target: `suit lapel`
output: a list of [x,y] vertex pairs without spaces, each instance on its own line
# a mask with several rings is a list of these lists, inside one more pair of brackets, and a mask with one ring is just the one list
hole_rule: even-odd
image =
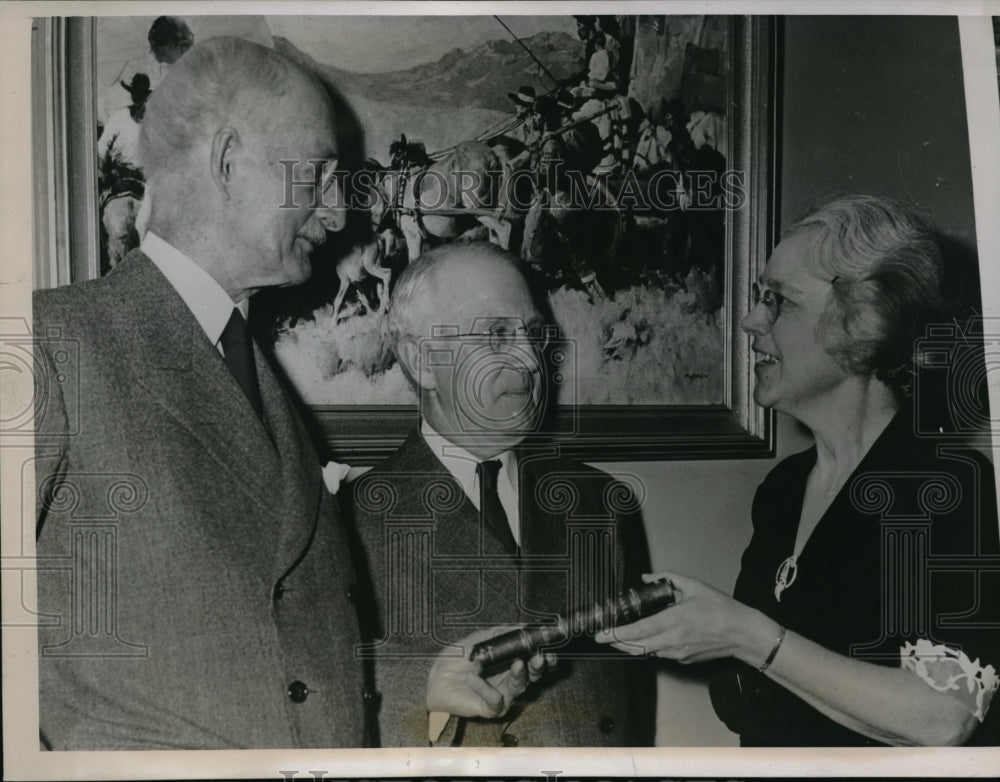
[[[318,456],[289,396],[269,358],[255,344],[255,351],[265,415],[279,459],[278,470],[280,478],[273,494],[281,499],[280,513],[285,521],[281,526],[280,561],[294,562],[307,547],[315,529],[319,514],[319,506],[324,489]],[[292,522],[292,520],[307,519],[305,524]]]
[[492,556],[509,556],[514,552],[509,552],[503,542],[482,519],[479,512],[451,474],[433,452],[419,432],[414,432],[404,444],[407,456],[406,462],[413,466],[414,470],[426,476],[425,481],[444,479],[452,481],[460,497],[456,503],[440,503],[436,508],[427,492],[422,492],[418,500],[429,506],[434,522],[434,553],[467,556],[487,555]]
[[[566,519],[540,507],[537,497],[540,490],[547,495],[552,493],[550,489],[539,486],[539,481],[545,477],[558,477],[556,465],[547,452],[543,455],[522,453],[518,457],[518,497],[521,526],[522,550],[525,555],[546,556],[563,556],[567,555]],[[579,490],[574,483],[573,495]]]
[[[581,603],[584,596],[575,593],[580,585],[575,585],[574,570],[585,564],[580,557],[584,552],[570,541],[569,521],[573,518],[584,520],[592,511],[587,494],[587,486],[581,483],[579,475],[558,459],[553,459],[549,453],[522,453],[519,459],[519,494],[522,536],[522,552],[530,564],[531,557],[548,557],[565,558],[567,565],[560,568],[525,568],[521,581],[526,604],[536,611],[564,614]],[[545,478],[570,485],[568,490],[553,492],[553,485],[540,485]],[[559,512],[554,508],[562,506],[556,501],[564,496],[572,499],[572,504]],[[554,506],[546,508],[538,500],[538,496],[553,497]],[[596,561],[587,563],[592,568],[600,564]]]
[[263,508],[273,514],[278,513],[281,494],[270,491],[279,476],[280,463],[267,432],[216,348],[208,340],[197,321],[175,290],[146,256],[136,250],[114,270],[121,288],[122,308],[112,316],[122,320],[117,331],[121,350],[129,356],[134,379],[170,415],[194,437],[221,467],[237,477],[245,492]]
[[[424,519],[432,523],[431,557],[435,564],[430,571],[432,621],[439,639],[456,639],[467,632],[468,627],[500,624],[522,620],[519,607],[517,560],[509,556],[500,540],[480,520],[480,515],[457,481],[437,457],[420,434],[416,432],[402,445],[391,471],[401,479],[403,501],[396,515],[398,521]],[[440,492],[432,485],[440,481],[442,485]]]

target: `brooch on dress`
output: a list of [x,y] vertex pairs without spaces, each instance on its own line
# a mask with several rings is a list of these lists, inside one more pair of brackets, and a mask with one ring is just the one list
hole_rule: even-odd
[[780,596],[783,591],[794,583],[797,575],[797,557],[793,554],[785,559],[779,566],[776,572],[774,593],[776,601],[780,602]]

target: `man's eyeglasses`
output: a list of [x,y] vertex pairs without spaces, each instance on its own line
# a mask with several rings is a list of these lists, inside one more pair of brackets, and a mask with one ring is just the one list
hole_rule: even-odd
[[486,341],[493,353],[503,352],[519,344],[528,344],[540,351],[545,351],[550,341],[554,327],[540,322],[532,322],[526,326],[518,320],[511,323],[499,322],[482,331],[456,334],[435,334],[433,339],[449,338],[476,339]]
[[323,161],[321,164],[323,168],[320,180],[320,187],[324,202],[327,203],[327,198],[333,190],[337,182],[337,159]]
[[762,289],[759,284],[753,283],[751,288],[752,296],[752,306],[755,307],[762,302],[767,310],[769,315],[769,319],[772,324],[775,323],[780,316],[782,306],[785,301],[785,297],[773,290],[766,288]]

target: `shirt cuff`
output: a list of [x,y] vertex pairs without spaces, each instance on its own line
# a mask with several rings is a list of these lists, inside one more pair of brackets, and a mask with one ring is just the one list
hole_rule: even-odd
[[978,659],[972,661],[964,652],[919,638],[915,644],[906,642],[900,651],[902,669],[913,672],[934,689],[952,696],[982,723],[992,699],[1000,684],[1000,679],[992,665],[982,665]]

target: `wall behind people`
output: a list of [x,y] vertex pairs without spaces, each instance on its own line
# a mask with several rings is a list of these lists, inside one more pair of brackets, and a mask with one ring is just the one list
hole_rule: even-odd
[[[902,198],[916,205],[956,242],[956,250],[968,258],[975,258],[975,232],[969,152],[958,27],[955,18],[921,17],[787,17],[784,21],[784,67],[782,76],[779,231],[815,203],[836,193],[865,192]],[[755,488],[780,458],[810,445],[804,434],[788,419],[779,416],[776,460],[615,463],[598,465],[611,472],[627,472],[639,476],[647,486],[646,519],[654,568],[677,568],[728,591],[734,586],[741,553],[750,537],[750,506]],[[660,673],[657,743],[668,746],[737,744],[736,739],[713,714],[704,680],[691,669],[673,665]]]
[[935,224],[974,248],[975,235],[967,125],[957,19],[941,17],[788,17],[785,21],[785,53],[782,139],[781,220],[793,220],[813,202],[837,192],[862,192],[904,198],[923,210]]

